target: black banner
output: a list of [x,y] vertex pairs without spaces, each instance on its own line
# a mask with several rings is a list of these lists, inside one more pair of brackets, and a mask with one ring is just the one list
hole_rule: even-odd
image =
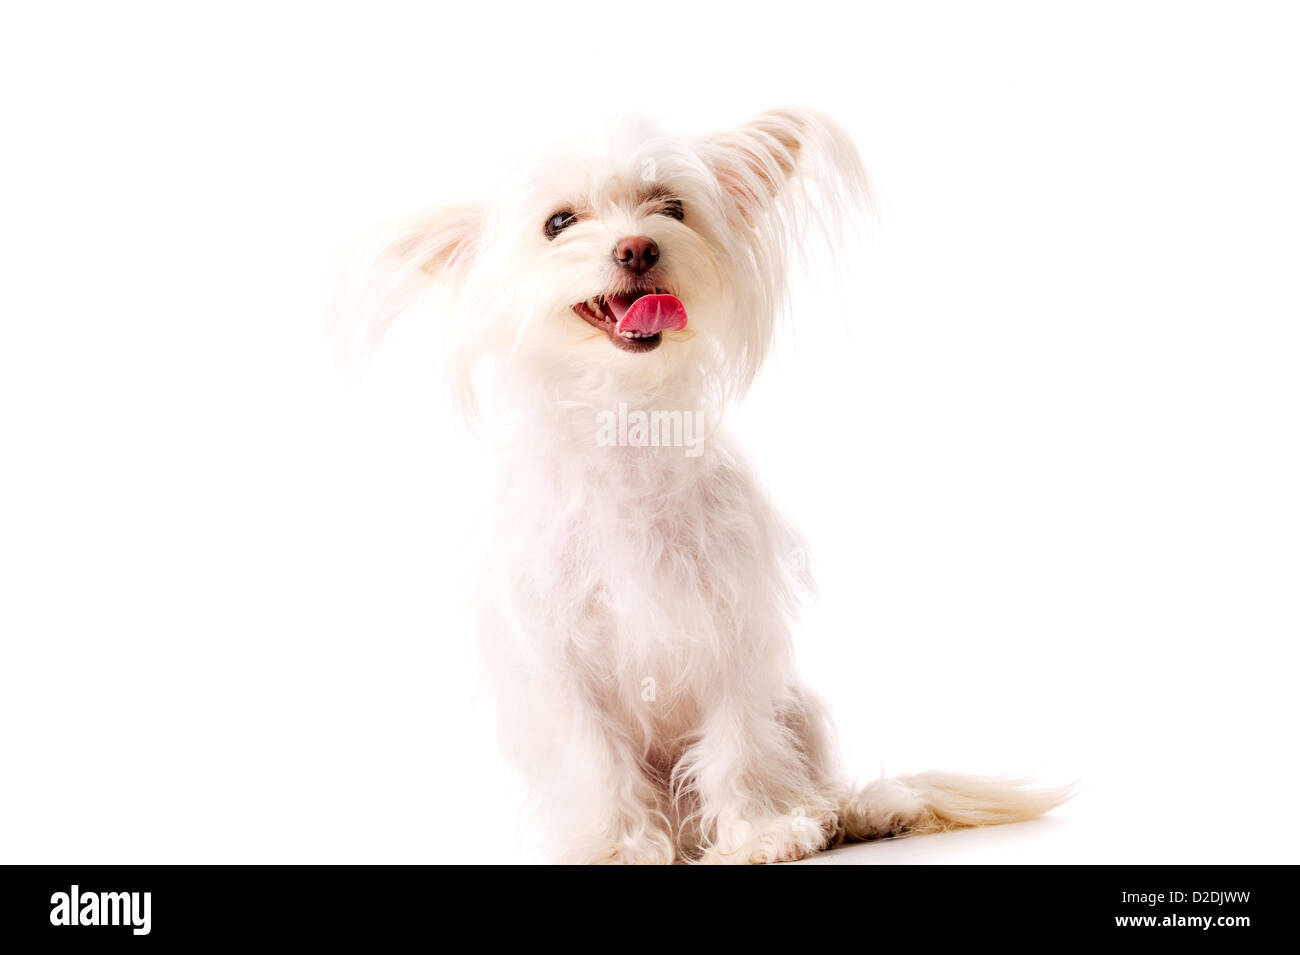
[[444,941],[446,929],[486,933],[480,941],[500,943],[500,929],[540,933],[548,943],[574,942],[604,948],[620,937],[646,941],[660,933],[666,945],[681,945],[674,928],[690,926],[690,940],[764,938],[769,931],[830,932],[852,942],[866,929],[898,931],[898,941],[924,942],[955,933],[965,939],[1042,941],[1132,938],[1137,943],[1233,945],[1292,935],[1290,867],[856,867],[765,867],[727,876],[716,872],[647,873],[473,868],[232,866],[90,867],[6,867],[0,902],[0,939],[92,947],[289,940],[372,945],[417,940]]

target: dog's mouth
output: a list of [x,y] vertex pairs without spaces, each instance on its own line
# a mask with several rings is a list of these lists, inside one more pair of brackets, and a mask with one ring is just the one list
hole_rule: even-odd
[[662,343],[662,332],[683,329],[687,324],[686,310],[680,300],[670,293],[657,288],[638,291],[612,293],[596,296],[573,306],[573,310],[589,324],[605,332],[617,347],[630,352],[650,352]]

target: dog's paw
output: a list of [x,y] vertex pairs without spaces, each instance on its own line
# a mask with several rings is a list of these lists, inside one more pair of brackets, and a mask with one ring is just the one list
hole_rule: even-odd
[[904,834],[910,827],[911,815],[896,811],[891,813],[887,812],[876,812],[864,815],[853,827],[855,838],[869,840],[891,838]]
[[588,864],[599,865],[671,865],[675,860],[675,850],[673,844],[666,835],[658,834],[617,842],[603,847],[586,860]]
[[796,861],[827,848],[832,844],[838,833],[838,818],[834,812],[826,812],[813,815],[797,811],[789,814],[762,820],[752,824],[748,835],[735,846],[716,845],[708,849],[699,860],[702,864],[769,864]]
[[850,838],[858,840],[869,840],[894,837],[924,827],[928,814],[923,800],[914,792],[892,778],[876,782],[849,798],[842,807],[841,814],[846,831]]

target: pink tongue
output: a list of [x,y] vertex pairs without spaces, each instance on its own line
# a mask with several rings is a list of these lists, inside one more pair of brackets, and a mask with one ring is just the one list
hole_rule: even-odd
[[631,331],[649,335],[665,330],[680,330],[687,326],[687,316],[683,304],[674,296],[667,294],[643,295],[631,302],[621,297],[611,297],[607,302],[617,321],[615,332],[621,333]]

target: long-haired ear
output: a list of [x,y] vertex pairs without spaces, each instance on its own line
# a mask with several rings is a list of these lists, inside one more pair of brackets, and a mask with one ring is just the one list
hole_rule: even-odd
[[[742,126],[707,137],[702,150],[703,158],[712,171],[732,212],[748,223],[757,224],[767,212],[775,210],[784,215],[799,211],[787,201],[790,183],[798,181],[816,193],[814,205],[823,212],[835,215],[837,221],[819,223],[837,231],[840,219],[853,217],[872,206],[872,189],[853,142],[837,124],[815,110],[802,107],[784,107],[759,114]],[[802,220],[785,225],[807,225]]]
[[788,107],[762,113],[739,127],[706,137],[699,145],[699,156],[716,181],[716,194],[741,254],[736,257],[737,266],[750,273],[739,289],[738,320],[730,324],[724,351],[736,365],[731,376],[734,389],[743,390],[754,378],[773,342],[776,318],[787,306],[789,269],[792,261],[809,264],[824,241],[832,263],[839,261],[848,228],[861,226],[874,205],[871,185],[852,140],[837,124],[812,109]]
[[372,353],[392,321],[438,278],[457,285],[469,267],[482,226],[483,209],[476,205],[438,207],[380,225],[368,236],[343,273],[331,318],[332,333],[345,363],[363,361]]

